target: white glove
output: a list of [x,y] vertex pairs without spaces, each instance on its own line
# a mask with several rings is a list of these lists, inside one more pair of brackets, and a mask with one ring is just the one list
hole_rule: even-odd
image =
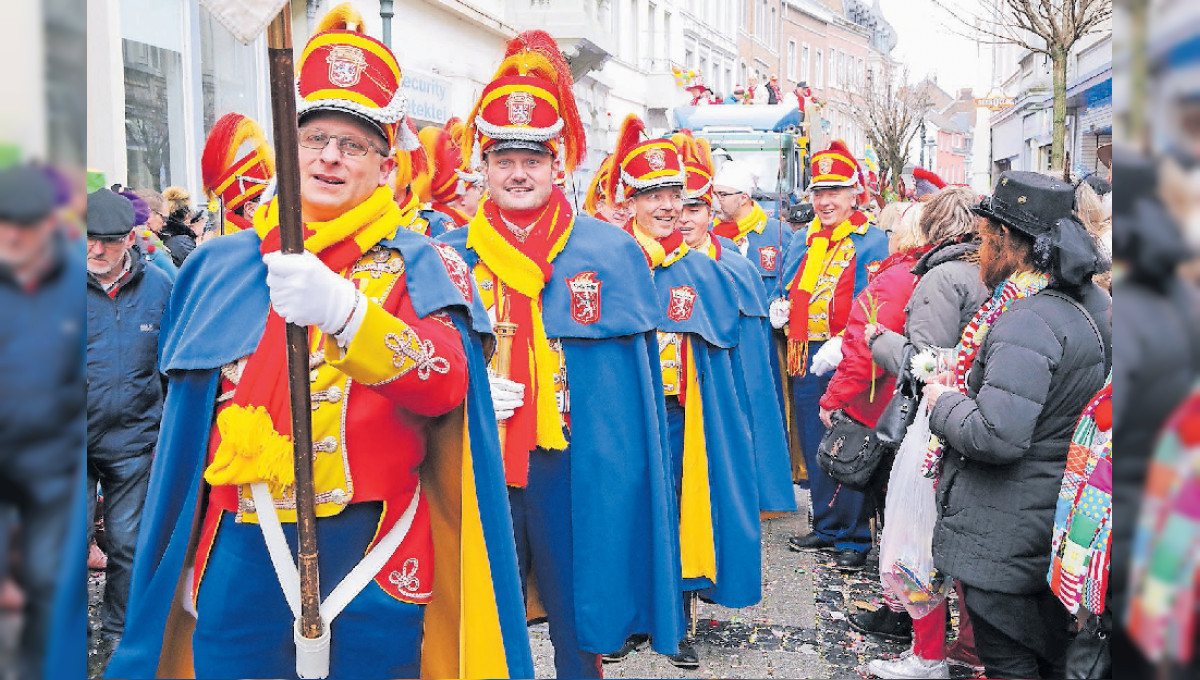
[[331,270],[313,254],[306,251],[299,254],[268,253],[262,257],[268,269],[267,278],[271,303],[276,312],[288,322],[301,326],[317,326],[323,333],[333,333],[345,328],[352,312],[357,312],[357,290],[353,283]]
[[489,378],[494,409],[497,422],[505,421],[513,416],[516,408],[521,407],[524,403],[525,385],[496,375],[489,368]]
[[839,335],[832,338],[823,344],[814,356],[812,364],[811,371],[814,375],[824,375],[836,369],[842,360],[843,356],[842,349],[842,342],[843,338]]
[[777,298],[770,303],[769,310],[769,320],[772,327],[777,330],[781,329],[787,324],[791,306],[791,302],[786,298]]

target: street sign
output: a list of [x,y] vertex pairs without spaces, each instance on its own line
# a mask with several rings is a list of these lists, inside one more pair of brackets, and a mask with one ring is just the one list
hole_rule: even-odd
[[976,107],[982,108],[986,108],[992,111],[997,111],[1015,106],[1015,98],[1002,96],[991,96],[984,98],[977,98],[974,100]]

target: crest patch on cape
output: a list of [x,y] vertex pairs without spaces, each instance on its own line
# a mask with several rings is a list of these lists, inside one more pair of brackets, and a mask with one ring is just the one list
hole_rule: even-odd
[[775,271],[777,266],[778,250],[777,246],[767,246],[759,248],[760,264],[765,271]]
[[570,291],[571,309],[571,318],[579,324],[590,324],[599,321],[601,313],[601,288],[603,282],[596,279],[596,271],[583,271],[565,280]]
[[433,246],[440,255],[450,279],[468,303],[473,302],[473,287],[469,267],[454,248],[446,244],[434,243]]
[[679,286],[670,289],[670,297],[668,303],[667,315],[671,320],[679,322],[685,321],[689,319],[692,313],[697,295],[696,291],[690,286]]

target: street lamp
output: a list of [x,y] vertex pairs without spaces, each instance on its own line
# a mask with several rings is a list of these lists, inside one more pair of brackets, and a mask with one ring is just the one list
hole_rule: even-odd
[[383,23],[383,42],[390,50],[392,41],[391,39],[392,33],[392,19],[394,16],[394,0],[380,0],[380,8],[379,13]]
[[920,164],[922,168],[926,167],[925,152],[926,154],[926,127],[924,118],[922,118],[919,125],[920,138],[921,142],[920,147]]

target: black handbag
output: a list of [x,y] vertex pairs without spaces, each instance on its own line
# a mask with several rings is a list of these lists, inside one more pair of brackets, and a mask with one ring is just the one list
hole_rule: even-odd
[[904,352],[900,374],[897,378],[892,398],[879,417],[875,429],[876,436],[883,445],[891,447],[899,447],[908,428],[915,420],[922,391],[922,383],[912,375],[910,364],[915,351],[911,343]]
[[859,422],[842,411],[835,411],[831,417],[832,424],[820,442],[817,453],[818,466],[834,480],[851,489],[862,491],[869,490],[875,472],[882,460],[885,448],[878,439],[873,429]]
[[1079,679],[1100,679],[1112,677],[1112,664],[1110,643],[1111,615],[1107,609],[1099,616],[1091,615],[1067,647],[1065,677],[1072,680]]

